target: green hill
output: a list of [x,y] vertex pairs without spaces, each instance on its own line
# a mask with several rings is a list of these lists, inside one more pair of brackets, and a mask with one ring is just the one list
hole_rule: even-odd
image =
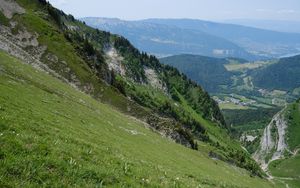
[[273,64],[253,73],[253,78],[254,84],[255,84],[259,87],[265,88],[268,89],[280,89],[289,91],[293,91],[295,89],[300,87],[300,56],[293,56],[295,57],[284,58],[280,59],[278,63]]
[[161,63],[170,65],[175,67],[178,69],[205,88],[208,92],[215,92],[220,90],[219,87],[223,85],[231,85],[231,79],[232,73],[225,69],[224,64],[226,64],[230,61],[226,59],[221,59],[202,56],[194,55],[179,55],[177,56],[173,56],[160,59]]
[[[1,14],[0,47],[12,56],[19,57],[19,61],[1,51],[0,65],[1,89],[0,95],[1,99],[1,166],[0,174],[2,186],[72,186],[85,186],[104,185],[113,187],[130,186],[169,187],[174,186],[193,187],[199,184],[210,187],[252,187],[261,184],[269,185],[265,180],[250,176],[263,176],[262,172],[247,152],[242,149],[239,143],[229,136],[229,129],[215,101],[201,87],[174,68],[160,64],[156,58],[140,52],[129,43],[125,38],[91,28],[60,11],[56,9],[44,0],[1,1],[0,6],[13,8]],[[18,62],[29,63],[31,67]],[[232,181],[237,178],[242,180],[238,182]]]
[[298,134],[300,130],[300,104],[299,106],[300,100],[298,100],[298,101],[292,104],[290,104],[287,110],[286,114],[288,121],[288,130],[287,141],[290,148],[289,149],[293,151],[299,149],[300,147],[300,135]]

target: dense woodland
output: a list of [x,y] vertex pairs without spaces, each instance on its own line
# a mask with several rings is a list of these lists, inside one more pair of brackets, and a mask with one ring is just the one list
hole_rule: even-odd
[[231,77],[233,74],[225,69],[224,64],[228,63],[228,59],[220,59],[194,55],[180,55],[178,56],[174,56],[160,59],[160,62],[175,67],[180,70],[185,74],[189,76],[189,78],[197,82],[198,83],[209,92],[216,92],[220,90],[219,87],[223,85],[231,85]]
[[254,73],[253,74],[254,82],[257,86],[269,89],[277,89],[286,90],[290,91],[298,87],[299,87],[300,83],[300,65],[299,67],[300,56],[293,56],[295,57],[284,58],[279,60],[279,62],[262,69]]

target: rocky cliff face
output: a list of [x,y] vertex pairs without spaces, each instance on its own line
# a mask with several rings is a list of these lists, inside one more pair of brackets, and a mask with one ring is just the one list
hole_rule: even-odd
[[266,128],[264,130],[262,138],[261,136],[260,146],[258,150],[254,153],[253,157],[261,166],[263,170],[267,170],[268,166],[268,164],[272,161],[282,158],[284,153],[287,149],[286,138],[285,139],[286,133],[287,123],[284,117],[285,108],[283,110],[277,113],[273,118]]

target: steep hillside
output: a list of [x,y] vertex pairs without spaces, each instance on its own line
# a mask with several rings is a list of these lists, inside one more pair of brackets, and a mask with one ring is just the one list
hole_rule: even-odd
[[[261,83],[266,83],[263,81],[267,79],[277,72],[272,71],[271,67],[276,67],[280,62],[283,66],[277,70],[287,71],[292,69],[296,71],[296,68],[291,68],[293,63],[288,60],[282,63],[284,59],[278,60],[251,62],[245,62],[239,59],[221,59],[190,55],[179,55],[160,59],[162,63],[170,64],[186,74],[190,78],[196,81],[209,91],[221,108],[226,122],[232,129],[231,134],[240,139],[243,145],[249,153],[253,154],[258,148],[260,144],[260,138],[269,136],[264,134],[264,129],[269,123],[275,114],[279,112],[285,105],[288,102],[294,101],[299,95],[297,87],[297,82],[289,82],[289,78],[292,78],[298,74],[291,74],[288,78],[278,76],[278,81],[274,82],[275,78],[270,78],[274,87],[267,89],[256,84],[253,80],[260,79]],[[263,160],[267,157],[271,158],[274,152],[275,145],[273,140],[273,145],[269,147],[270,151],[259,152],[263,155]],[[294,84],[291,89],[287,90],[281,88],[281,84],[287,86],[290,83]],[[265,69],[265,74],[260,76]],[[289,67],[284,68],[285,65]]]
[[299,150],[300,146],[300,133],[299,135],[300,127],[300,100],[298,100],[298,101],[290,105],[289,106],[286,113],[286,117],[288,122],[288,127],[287,132],[288,130],[287,138],[287,142],[289,147],[291,151],[295,151]]
[[184,29],[172,26],[152,23],[141,21],[125,21],[116,19],[87,17],[80,19],[84,21],[89,25],[96,28],[125,36],[127,38],[138,48],[143,51],[163,57],[165,56],[183,54],[194,54],[219,57],[238,57],[252,59],[256,57],[248,53],[237,45],[224,38],[218,37],[198,30],[190,29]]
[[[140,52],[130,44],[128,40],[122,37],[88,27],[83,23],[74,19],[73,15],[67,15],[53,7],[44,0],[23,0],[11,1],[5,0],[0,2],[1,17],[0,38],[0,48],[11,55],[56,78],[71,86],[76,90],[89,95],[95,99],[124,114],[134,117],[141,121],[163,137],[166,137],[189,148],[196,150],[205,149],[204,155],[247,169],[253,175],[264,176],[256,163],[251,159],[249,154],[242,149],[239,143],[229,136],[229,128],[226,124],[216,102],[198,85],[176,69],[169,66],[160,64],[156,58]],[[71,111],[66,110],[67,115],[62,116],[70,120]],[[47,121],[48,115],[41,114],[39,117]],[[30,80],[39,81],[40,78],[35,78],[29,74]],[[23,117],[25,122],[30,120],[29,115]],[[59,112],[53,111],[56,115],[61,116]],[[46,88],[47,92],[53,93],[53,91]],[[60,125],[60,122],[50,121],[55,123]],[[72,117],[68,124],[72,124]],[[34,128],[41,124],[34,124]],[[74,163],[73,158],[69,163]],[[23,99],[22,95],[17,98]],[[25,105],[21,102],[20,106]],[[92,172],[91,176],[96,175]],[[17,143],[13,142],[12,146]],[[110,135],[113,139],[117,139]]]
[[250,177],[248,171],[217,160],[212,160],[207,154],[212,146],[201,142],[199,151],[192,150],[177,144],[170,140],[152,131],[150,126],[145,123],[116,111],[112,106],[103,104],[98,101],[53,77],[45,73],[21,62],[5,53],[0,51],[0,181],[0,187],[122,187],[194,187],[198,186],[211,187],[274,187],[271,183],[260,178]]
[[287,58],[277,59],[265,61],[261,61],[247,62],[247,60],[230,58],[224,59],[215,58],[193,55],[178,55],[160,59],[161,62],[175,67],[202,86],[214,97],[223,111],[226,118],[227,124],[236,126],[240,129],[242,125],[247,126],[247,130],[252,125],[257,128],[265,125],[276,112],[288,102],[293,102],[300,96],[298,78],[298,56]]
[[283,109],[283,110],[277,113],[266,127],[261,138],[260,146],[258,150],[254,153],[254,157],[261,165],[264,170],[266,170],[268,166],[268,164],[272,161],[282,158],[284,155],[285,150],[287,150],[287,146],[285,137],[286,135],[287,123],[285,119],[284,114],[285,109]]
[[[152,118],[156,119],[159,117],[151,115],[157,113],[170,118],[169,127],[176,116],[180,127],[187,126],[191,126],[190,119],[182,119],[189,117],[184,117],[176,108],[168,94],[172,88],[174,92],[177,90],[189,104],[195,103],[202,103],[208,106],[193,105],[193,109],[198,111],[204,118],[212,119],[221,126],[225,126],[221,114],[211,98],[200,87],[195,84],[192,86],[188,80],[173,69],[161,66],[155,57],[151,57],[146,54],[140,54],[126,39],[112,35],[108,33],[92,29],[77,21],[71,16],[66,15],[52,7],[44,1],[28,3],[25,1],[20,1],[21,5],[27,9],[25,14],[15,15],[13,19],[14,24],[9,27],[1,27],[1,44],[3,49],[16,56],[44,70],[83,91],[118,108],[124,112],[134,115],[146,121]],[[205,128],[199,123],[194,130],[198,132],[198,135],[205,134]],[[191,96],[192,89],[200,94],[193,98]],[[190,136],[188,145],[193,144]],[[157,85],[150,85],[156,81]],[[187,132],[180,128],[179,131]],[[160,95],[153,95],[154,92]],[[140,106],[141,105],[148,108],[147,109]],[[151,78],[157,75],[157,78]],[[159,97],[160,100],[154,100]],[[116,89],[120,90],[119,94]]]
[[271,178],[277,179],[283,182],[290,187],[300,187],[300,181],[299,177],[300,173],[299,169],[300,159],[299,161],[300,136],[299,132],[300,128],[300,109],[299,100],[294,103],[289,105],[284,109],[274,116],[272,120],[266,128],[265,127],[264,133],[261,139],[259,148],[254,155],[254,157],[257,161],[261,163],[262,167],[266,170]]

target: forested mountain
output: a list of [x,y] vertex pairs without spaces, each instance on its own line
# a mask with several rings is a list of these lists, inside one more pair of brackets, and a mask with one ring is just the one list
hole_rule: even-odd
[[253,73],[253,80],[256,85],[263,88],[270,89],[280,89],[289,91],[293,91],[295,88],[299,88],[300,86],[300,56],[293,56],[295,57],[283,58],[281,59],[276,63],[261,69],[256,72]]
[[227,70],[223,65],[229,63],[229,59],[220,59],[194,55],[179,55],[177,56],[173,56],[160,59],[160,62],[164,64],[170,65],[177,68],[185,74],[191,79],[195,81],[202,86],[209,92],[214,92],[219,91],[219,87],[223,85],[231,85],[231,77],[233,74]]
[[[109,186],[113,187],[132,186],[136,187],[143,186],[167,187],[181,185],[186,187],[202,185],[210,187],[222,186],[235,187],[272,187],[271,183],[259,178],[249,176],[265,176],[246,151],[229,135],[230,129],[226,124],[217,104],[206,91],[175,68],[161,64],[156,57],[140,52],[126,38],[92,28],[53,7],[46,0],[20,0],[14,1],[0,0],[1,19],[0,36],[0,82],[0,117],[1,133],[0,170],[1,178],[0,185],[5,187],[54,186],[62,187],[71,186]],[[237,177],[241,180],[237,182],[232,180]]]

